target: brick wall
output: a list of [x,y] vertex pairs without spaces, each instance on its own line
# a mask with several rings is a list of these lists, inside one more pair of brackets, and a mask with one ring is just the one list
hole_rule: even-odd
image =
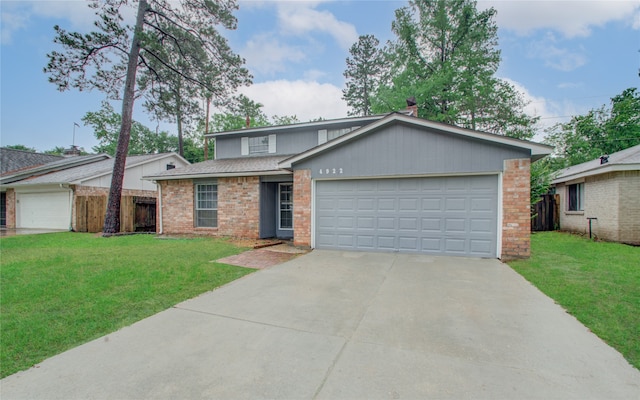
[[505,260],[530,257],[530,159],[515,159],[513,160],[505,160],[502,181],[503,218],[502,227],[502,253],[500,258]]
[[585,234],[589,233],[589,223],[586,217],[594,217],[598,219],[592,221],[592,235],[600,239],[635,244],[640,244],[640,171],[619,171],[584,178],[584,211],[567,211],[567,184],[560,184],[556,186],[556,192],[560,194],[560,226],[561,230]]
[[[80,196],[94,196],[103,195],[108,197],[109,193],[109,188],[105,187],[81,186],[75,186],[75,195]],[[149,197],[158,198],[157,190],[142,190],[122,189],[122,196],[132,196]]]
[[16,228],[16,197],[14,189],[9,188],[6,192],[6,228]]
[[[161,201],[162,207],[162,222],[159,217],[160,212],[158,206],[157,231],[162,225],[163,233],[180,234],[194,234],[194,185],[192,180],[188,179],[186,180],[157,181],[161,188],[162,197]],[[213,233],[217,232],[215,228]]]
[[218,234],[228,236],[255,239],[259,238],[260,182],[260,178],[256,176],[248,177],[218,178]]
[[194,180],[183,180],[160,181],[162,196],[162,225],[163,233],[170,234],[198,234],[216,236],[227,236],[257,239],[259,235],[260,179],[256,177],[244,177],[218,178],[218,227],[214,228],[200,227],[195,227]]
[[311,246],[311,170],[295,170],[294,175],[293,197],[294,209],[293,221],[294,227],[294,246]]
[[621,242],[640,245],[640,171],[625,171],[618,173],[618,178],[620,182],[620,192],[619,199],[620,215],[624,217],[619,219],[619,238]]

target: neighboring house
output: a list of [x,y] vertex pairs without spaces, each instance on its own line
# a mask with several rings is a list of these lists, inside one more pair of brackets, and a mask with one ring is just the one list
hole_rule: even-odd
[[[75,230],[77,221],[75,205],[77,196],[108,196],[112,173],[114,159],[106,154],[65,158],[36,167],[0,176],[0,189],[6,193],[6,228],[62,229]],[[157,197],[157,186],[151,182],[142,180],[142,176],[177,167],[185,166],[190,163],[175,153],[127,156],[123,186],[123,196],[132,196]]]
[[51,162],[63,159],[62,156],[51,155],[27,151],[7,148],[0,148],[0,176],[11,173],[16,171],[41,165]]
[[[62,159],[62,156],[57,156],[7,148],[0,148],[0,177],[6,174],[12,174],[20,170],[34,167]],[[2,227],[6,226],[6,191],[0,191],[0,226]]]
[[584,163],[561,170],[556,178],[552,181],[560,198],[560,226],[562,230],[584,233],[589,232],[589,218],[591,218],[592,232],[596,237],[606,240],[640,245],[640,144],[633,147]]
[[455,127],[397,113],[392,114],[246,129],[209,135],[215,140],[216,159],[173,170],[146,176],[159,184],[159,233],[181,233],[260,238],[292,238],[294,244],[313,248],[373,251],[389,251],[498,258],[529,257],[530,206],[529,204],[530,162],[551,153],[552,147],[527,141]]

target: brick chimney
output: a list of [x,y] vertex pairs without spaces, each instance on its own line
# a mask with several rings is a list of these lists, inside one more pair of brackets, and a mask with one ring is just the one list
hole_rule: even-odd
[[408,115],[410,116],[417,117],[418,115],[418,108],[415,97],[413,96],[407,99],[406,98]]

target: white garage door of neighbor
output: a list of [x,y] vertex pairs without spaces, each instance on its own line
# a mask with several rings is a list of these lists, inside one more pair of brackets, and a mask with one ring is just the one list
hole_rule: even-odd
[[498,175],[484,176],[467,176],[420,178],[374,179],[323,181],[316,181],[315,224],[315,247],[322,249],[336,249],[370,251],[397,251],[401,252],[482,257],[496,257],[497,249],[498,191]]
[[70,207],[69,192],[63,192],[29,193],[17,193],[16,198],[16,224],[18,228],[57,229],[68,229],[70,224],[71,212]]

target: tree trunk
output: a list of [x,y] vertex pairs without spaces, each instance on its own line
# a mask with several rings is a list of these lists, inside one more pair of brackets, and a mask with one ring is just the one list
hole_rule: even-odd
[[122,107],[122,118],[120,131],[118,139],[107,208],[104,225],[103,236],[107,237],[120,232],[120,213],[121,197],[125,167],[129,144],[133,109],[135,97],[135,90],[137,66],[141,47],[140,40],[140,34],[143,28],[144,18],[148,5],[146,0],[140,0],[138,9],[134,34],[128,60],[127,71]]
[[206,100],[207,103],[206,108],[205,132],[204,141],[204,160],[207,161],[208,159],[208,138],[207,134],[209,133],[209,118],[210,104],[211,100],[210,97],[207,97]]

